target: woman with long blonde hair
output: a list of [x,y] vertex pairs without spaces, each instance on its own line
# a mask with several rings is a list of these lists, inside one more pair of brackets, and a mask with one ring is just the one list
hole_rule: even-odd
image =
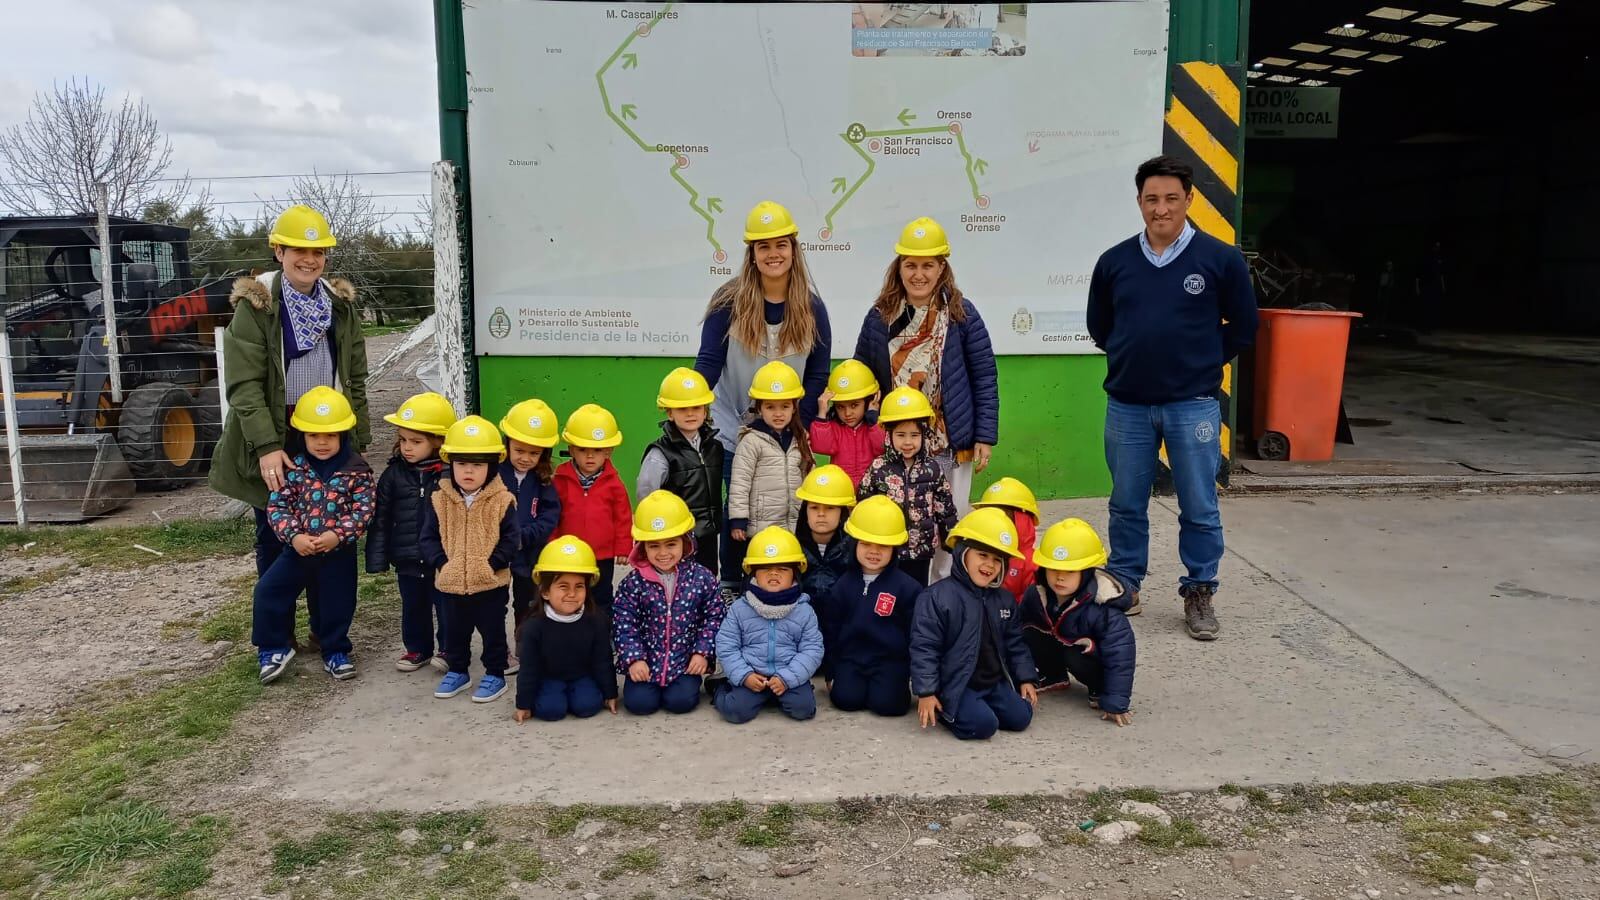
[[[946,234],[938,222],[924,216],[907,224],[895,246],[896,256],[888,266],[878,297],[864,318],[854,357],[869,367],[885,391],[907,385],[927,395],[935,411],[927,446],[948,476],[960,513],[968,511],[973,475],[986,469],[998,434],[999,402],[996,362],[989,335],[977,309],[956,286]],[[933,578],[948,574],[949,556],[941,552],[935,556]]]
[[[808,424],[816,418],[819,396],[826,388],[830,361],[831,329],[826,309],[813,286],[798,236],[799,230],[787,209],[772,201],[761,201],[749,212],[744,235],[746,248],[740,272],[713,293],[703,321],[701,343],[694,366],[713,388],[712,422],[730,460],[735,452],[740,427],[744,422],[743,400],[756,372],[769,362],[782,361],[801,374],[805,395],[799,402],[800,422]],[[742,553],[724,529],[722,565],[725,587],[737,581]],[[725,486],[731,469],[724,467]]]

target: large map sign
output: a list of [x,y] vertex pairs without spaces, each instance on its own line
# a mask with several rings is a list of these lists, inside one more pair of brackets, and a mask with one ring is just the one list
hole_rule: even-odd
[[692,356],[708,297],[742,265],[744,215],[758,200],[774,199],[793,211],[816,286],[830,308],[837,356],[851,355],[860,319],[882,284],[900,227],[922,214],[937,218],[949,232],[958,284],[981,307],[1000,354],[1092,353],[1083,325],[1088,278],[1099,252],[1139,230],[1131,173],[1160,147],[1168,12],[1166,0],[1017,4],[814,3],[638,4],[477,0],[464,6],[471,105],[469,116],[477,351],[489,355]]

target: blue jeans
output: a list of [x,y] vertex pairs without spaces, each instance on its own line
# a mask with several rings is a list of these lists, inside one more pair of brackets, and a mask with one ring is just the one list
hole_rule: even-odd
[[417,653],[431,658],[436,652],[444,652],[446,645],[445,606],[434,589],[433,573],[429,571],[419,575],[397,573],[397,585],[401,600],[401,619],[402,643],[408,653]]
[[944,709],[945,725],[959,740],[987,740],[999,730],[1018,732],[1025,730],[1031,722],[1034,708],[1008,683],[1003,681],[982,692],[966,689],[962,691],[955,710]]
[[768,703],[776,700],[783,712],[793,719],[803,721],[815,717],[816,709],[814,687],[808,682],[798,687],[787,689],[782,695],[776,696],[769,690],[758,692],[752,691],[743,685],[723,685],[713,699],[714,705],[726,721],[733,724],[742,724],[753,720]]
[[688,713],[697,707],[700,697],[702,681],[701,676],[683,674],[664,687],[652,681],[635,682],[624,677],[622,693],[622,704],[633,715],[650,715],[664,708],[670,713],[679,714]]
[[293,639],[296,601],[301,591],[317,590],[320,600],[320,614],[310,624],[319,641],[323,658],[336,653],[350,654],[352,647],[348,634],[356,607],[357,587],[357,555],[355,545],[344,543],[326,554],[302,556],[292,549],[282,551],[258,580],[253,597],[252,643],[262,650],[288,650]]
[[540,682],[532,711],[534,716],[545,721],[559,721],[570,713],[583,719],[596,715],[603,708],[604,700],[601,688],[592,678],[585,676],[569,681],[546,679]]
[[1158,405],[1127,404],[1108,398],[1104,442],[1106,459],[1113,483],[1109,504],[1110,559],[1106,568],[1137,590],[1148,572],[1148,504],[1158,468],[1158,450],[1164,439],[1179,505],[1179,557],[1188,573],[1180,578],[1180,588],[1198,584],[1214,588],[1224,545],[1216,482],[1220,459],[1220,407],[1216,398],[1204,397]]

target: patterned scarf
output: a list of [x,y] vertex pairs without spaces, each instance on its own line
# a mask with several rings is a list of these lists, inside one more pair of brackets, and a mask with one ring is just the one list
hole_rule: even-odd
[[318,280],[311,295],[302,294],[294,289],[287,278],[282,278],[283,303],[289,327],[284,330],[292,338],[293,348],[287,348],[289,358],[296,359],[311,351],[332,327],[332,302],[321,280]]
[[895,385],[915,388],[927,396],[936,412],[931,431],[924,443],[928,453],[937,454],[948,446],[939,391],[944,348],[949,326],[948,314],[942,303],[936,311],[931,304],[920,309],[908,306],[909,320],[904,329],[889,340],[890,362]]

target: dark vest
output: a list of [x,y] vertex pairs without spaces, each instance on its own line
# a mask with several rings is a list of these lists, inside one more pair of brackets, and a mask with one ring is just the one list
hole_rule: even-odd
[[685,440],[669,419],[662,423],[663,435],[646,448],[646,455],[651,447],[661,450],[667,461],[668,473],[662,488],[673,493],[684,501],[696,519],[695,538],[699,541],[718,534],[721,528],[723,471],[725,451],[716,434],[716,430],[709,425],[703,425],[700,430],[700,447],[698,451]]

